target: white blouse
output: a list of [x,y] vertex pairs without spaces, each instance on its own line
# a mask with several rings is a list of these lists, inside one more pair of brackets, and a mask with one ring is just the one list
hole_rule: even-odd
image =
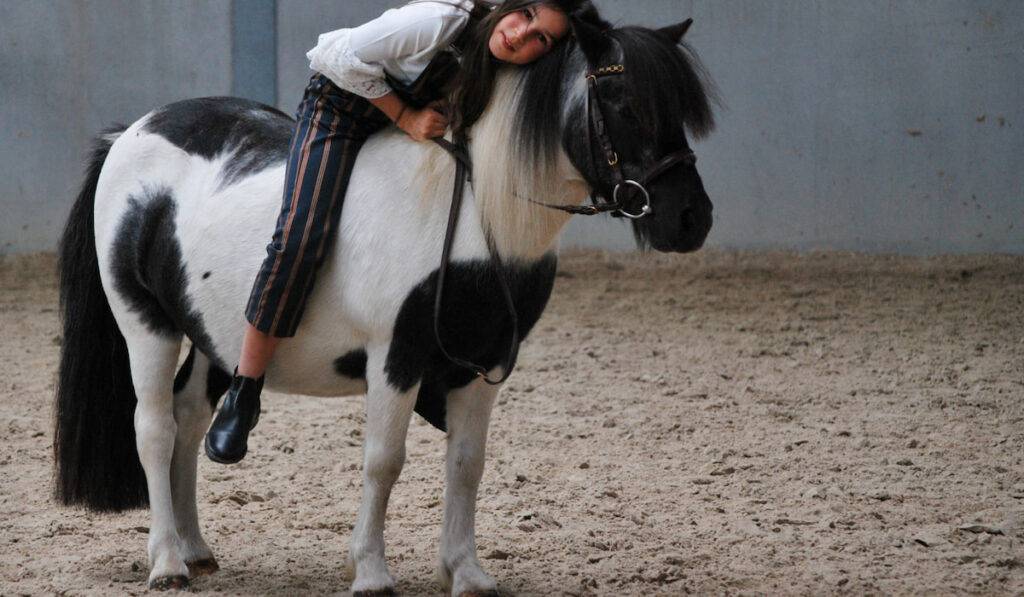
[[341,29],[320,35],[316,46],[307,53],[311,68],[324,74],[340,87],[365,98],[376,98],[387,94],[392,90],[385,80],[386,73],[407,84],[412,83],[425,69],[436,53],[452,44],[469,21],[469,12],[473,6],[471,0],[442,0],[438,1],[415,1],[387,11],[379,17],[356,28]]

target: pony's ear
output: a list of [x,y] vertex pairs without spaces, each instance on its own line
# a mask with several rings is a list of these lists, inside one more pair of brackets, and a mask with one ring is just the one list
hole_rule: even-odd
[[601,26],[603,20],[598,23],[593,23],[585,21],[576,21],[573,25],[573,33],[580,48],[587,60],[591,64],[596,64],[601,60],[604,55],[608,53],[612,46],[612,40],[603,32],[608,28]]
[[668,37],[676,43],[680,43],[693,22],[693,18],[689,18],[680,23],[662,28],[657,30],[660,33]]
[[597,7],[588,1],[581,4],[579,8],[570,12],[565,10],[566,14],[571,14],[573,19],[578,23],[585,23],[599,30],[608,30],[612,28],[612,24],[603,18]]

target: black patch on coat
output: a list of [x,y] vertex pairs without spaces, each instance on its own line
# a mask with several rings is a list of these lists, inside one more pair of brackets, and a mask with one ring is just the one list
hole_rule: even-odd
[[182,391],[186,386],[192,375],[196,350],[195,345],[191,346],[188,354],[185,360],[175,376],[173,384],[173,393],[176,394]]
[[[226,391],[230,385],[231,375],[211,362],[207,370],[205,394],[212,409],[215,409],[220,398]],[[195,356],[197,351],[196,346],[192,345],[186,358],[175,377],[173,388],[175,394],[181,392],[189,382],[194,371]]]
[[[446,430],[446,396],[450,390],[464,386],[476,379],[475,373],[452,364],[438,349],[434,334],[433,311],[438,272],[435,271],[411,291],[400,309],[385,366],[388,382],[403,392],[421,382],[415,410],[436,428]],[[440,323],[441,340],[450,354],[490,369],[503,364],[507,356],[511,339],[511,318],[503,298],[496,272],[488,259],[469,262],[453,263],[448,266]],[[518,316],[520,338],[524,339],[542,314],[552,289],[558,260],[552,253],[531,264],[506,266],[506,275]]]
[[207,374],[206,393],[207,397],[212,409],[215,409],[219,401],[220,397],[224,395],[230,385],[232,377],[227,371],[212,363],[211,363]]
[[129,197],[128,208],[123,215],[111,251],[111,267],[115,290],[152,333],[171,336],[184,332],[201,352],[223,368],[213,349],[213,344],[205,328],[201,314],[193,309],[191,299],[186,293],[188,276],[175,230],[174,220],[176,205],[169,191],[165,189],[149,190],[144,198]]
[[447,395],[450,389],[446,387],[442,380],[436,376],[427,376],[420,385],[414,410],[422,417],[432,425],[442,431],[447,431],[446,410]]
[[366,375],[367,359],[367,352],[361,348],[350,352],[335,360],[334,365],[335,372],[342,376],[352,379],[365,379]]
[[283,113],[269,106],[245,99],[226,97],[211,97],[185,100],[167,105],[152,113],[143,130],[161,136],[191,155],[197,155],[209,160],[223,153],[232,152],[234,157],[226,163],[221,182],[224,186],[286,160],[291,136],[295,126],[294,121]]

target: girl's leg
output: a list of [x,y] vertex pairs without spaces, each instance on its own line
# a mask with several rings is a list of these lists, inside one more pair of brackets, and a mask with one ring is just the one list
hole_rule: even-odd
[[258,421],[263,373],[281,338],[294,336],[319,266],[329,248],[336,230],[351,171],[359,149],[368,136],[388,123],[387,117],[362,98],[340,91],[321,74],[312,79],[297,113],[297,123],[289,152],[282,209],[268,254],[255,282],[246,311],[248,321],[241,358],[227,396],[208,433],[204,444],[207,455],[216,462],[228,464],[240,461],[246,454],[248,434]]
[[218,415],[206,436],[204,448],[209,458],[217,463],[230,464],[240,461],[246,454],[248,433],[258,421],[260,406],[259,396],[262,389],[264,372],[281,339],[263,333],[247,322],[240,359],[226,397]]
[[282,338],[270,336],[255,328],[251,323],[247,323],[242,349],[236,372],[236,375],[257,379],[262,377]]

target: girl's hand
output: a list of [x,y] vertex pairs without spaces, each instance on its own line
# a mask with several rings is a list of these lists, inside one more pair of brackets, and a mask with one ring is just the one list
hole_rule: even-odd
[[408,109],[401,115],[396,124],[412,138],[417,141],[424,141],[444,135],[447,129],[448,121],[446,117],[430,107],[420,110]]

